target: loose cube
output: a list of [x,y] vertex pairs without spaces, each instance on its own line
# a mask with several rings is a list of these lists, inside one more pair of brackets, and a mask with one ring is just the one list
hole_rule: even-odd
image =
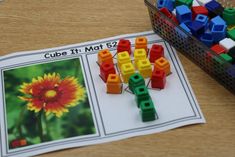
[[191,8],[192,12],[192,18],[195,19],[197,15],[201,14],[202,15],[208,16],[208,10],[203,6],[195,6]]
[[235,28],[233,29],[232,29],[227,32],[227,36],[233,40],[235,41]]
[[219,42],[220,45],[226,49],[226,51],[228,51],[235,46],[235,41],[234,41],[230,38],[226,38],[222,40]]
[[212,46],[211,49],[212,50],[218,55],[223,54],[221,53],[226,53],[226,49],[220,45],[218,44],[216,44]]
[[224,20],[226,21],[227,25],[235,25],[235,8],[229,7],[230,8],[225,8],[223,12],[223,16],[222,14]]
[[190,9],[185,5],[180,5],[182,6],[177,6],[176,9],[176,17],[180,24],[181,23],[187,22],[192,20],[192,13]]
[[158,10],[159,9],[160,9],[165,7],[170,11],[172,12],[174,8],[174,4],[172,0],[158,0],[157,3]]

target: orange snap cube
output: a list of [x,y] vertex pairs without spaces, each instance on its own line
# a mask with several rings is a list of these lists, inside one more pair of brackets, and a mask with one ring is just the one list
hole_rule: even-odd
[[169,75],[171,73],[170,69],[170,65],[168,61],[168,60],[163,57],[161,57],[155,61],[154,65],[154,69],[159,70],[164,70],[166,75]]
[[109,74],[106,84],[107,89],[107,93],[114,94],[120,94],[122,91],[122,86],[120,78],[118,74]]
[[147,38],[143,37],[137,37],[135,40],[135,49],[142,49],[142,48],[146,50],[146,54],[148,51],[147,45],[148,43]]
[[102,63],[112,63],[113,65],[113,60],[111,52],[107,49],[105,49],[100,51],[99,50],[98,57],[98,62],[101,66]]

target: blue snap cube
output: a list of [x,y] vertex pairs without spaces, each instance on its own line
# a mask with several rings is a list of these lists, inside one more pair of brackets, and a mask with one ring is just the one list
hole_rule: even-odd
[[174,9],[174,2],[171,0],[158,0],[157,3],[158,10],[159,9],[164,8],[164,7],[168,9],[168,10],[172,12]]
[[205,28],[205,30],[208,28],[209,24],[209,19],[206,15],[200,14],[198,14],[195,19],[195,21],[202,23]]
[[[212,18],[209,25],[209,27],[211,30],[213,26],[216,25],[226,25],[226,22],[219,16],[215,16],[217,17]],[[232,18],[231,20],[233,20]]]
[[211,47],[214,41],[212,35],[212,33],[211,32],[207,32],[203,34],[200,38],[200,39],[203,43],[209,47]]
[[179,26],[187,32],[191,34],[191,30],[189,29],[185,23],[181,23]]
[[212,36],[215,42],[218,42],[226,37],[226,27],[227,29],[226,25],[213,25],[211,30],[212,34]]
[[205,29],[203,24],[197,21],[192,21],[194,22],[187,22],[186,24],[191,31],[191,32],[194,36],[198,38],[199,37],[205,32]]
[[179,6],[177,6],[176,9],[176,18],[178,19],[179,23],[183,23],[185,22],[192,21],[192,13],[190,9],[187,7],[189,6],[183,5]]
[[209,12],[208,16],[209,14],[209,18],[210,16],[212,18],[218,15],[221,15],[222,14],[224,9],[222,5],[216,1],[214,0],[211,1],[205,4],[205,6]]

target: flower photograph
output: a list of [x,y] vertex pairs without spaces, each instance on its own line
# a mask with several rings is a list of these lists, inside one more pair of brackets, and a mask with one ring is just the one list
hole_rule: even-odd
[[83,72],[79,58],[66,60],[28,66],[7,70],[3,72],[4,78],[5,95],[6,117],[7,124],[9,149],[13,149],[21,147],[69,138],[87,135],[95,134],[96,132],[87,93],[87,89],[85,85]]

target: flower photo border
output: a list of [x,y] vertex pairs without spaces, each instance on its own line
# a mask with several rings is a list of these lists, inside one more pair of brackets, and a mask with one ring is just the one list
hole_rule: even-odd
[[[3,78],[1,81],[2,89],[2,104],[3,104],[0,108],[2,110],[3,114],[0,115],[3,120],[3,124],[2,125],[2,120],[0,125],[5,127],[1,127],[0,132],[0,140],[1,144],[0,148],[1,156],[4,156],[3,150],[5,150],[7,156],[8,155],[15,155],[22,152],[25,153],[27,152],[39,150],[48,147],[63,145],[66,143],[77,142],[87,140],[91,140],[94,138],[100,137],[101,136],[100,131],[98,125],[96,112],[93,105],[94,105],[91,95],[91,93],[88,81],[87,75],[84,69],[84,62],[82,56],[83,55],[78,55],[75,57],[66,57],[58,59],[52,59],[45,61],[46,60],[41,60],[26,62],[9,66],[3,67],[0,69],[1,73],[1,78]],[[22,68],[35,65],[51,63],[67,60],[71,60],[73,59],[79,59],[81,66],[82,73],[83,73],[85,88],[87,91],[87,95],[93,122],[94,124],[95,131],[93,134],[77,136],[63,139],[45,142],[17,148],[13,149],[9,148],[8,136],[7,123],[6,102],[5,95],[5,91],[4,83],[5,85],[4,79],[4,71],[10,70],[18,68]]]

